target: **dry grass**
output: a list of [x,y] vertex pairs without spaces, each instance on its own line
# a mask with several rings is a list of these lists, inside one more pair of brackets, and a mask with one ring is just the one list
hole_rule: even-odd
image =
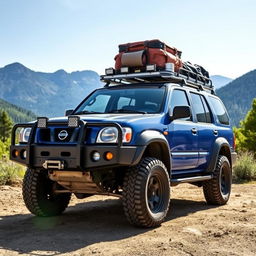
[[0,185],[10,185],[18,183],[22,180],[22,176],[23,177],[25,172],[25,168],[22,166],[12,162],[8,160],[1,160],[0,163]]
[[234,177],[236,181],[256,181],[256,161],[253,154],[248,152],[242,152],[238,155],[238,159],[236,164],[234,167]]

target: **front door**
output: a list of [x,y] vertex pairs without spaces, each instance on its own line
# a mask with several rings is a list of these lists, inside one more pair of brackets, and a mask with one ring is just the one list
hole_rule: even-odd
[[[169,134],[168,136],[172,159],[172,170],[180,172],[184,170],[192,170],[197,168],[198,164],[198,136],[196,124],[192,120],[192,115],[191,117],[173,120],[168,127]],[[189,103],[186,91],[178,89],[173,89],[171,96],[170,107],[172,112],[175,106],[189,106]]]

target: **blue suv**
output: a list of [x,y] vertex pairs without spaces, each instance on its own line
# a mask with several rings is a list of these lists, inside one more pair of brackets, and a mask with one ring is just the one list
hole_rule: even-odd
[[154,227],[162,223],[168,212],[170,199],[170,186],[186,182],[203,188],[205,198],[208,204],[222,205],[226,204],[230,197],[232,178],[232,167],[236,159],[234,136],[229,123],[229,117],[221,100],[215,95],[213,87],[207,83],[179,75],[169,71],[159,71],[128,74],[114,74],[109,71],[101,78],[106,84],[104,88],[97,89],[82,101],[76,109],[66,111],[66,117],[48,119],[40,116],[35,122],[15,125],[12,132],[12,143],[10,151],[10,159],[28,167],[23,181],[23,197],[26,205],[30,212],[38,216],[49,216],[61,214],[68,205],[72,193],[78,198],[83,198],[97,194],[110,195],[122,198],[124,212],[130,223],[137,226]]

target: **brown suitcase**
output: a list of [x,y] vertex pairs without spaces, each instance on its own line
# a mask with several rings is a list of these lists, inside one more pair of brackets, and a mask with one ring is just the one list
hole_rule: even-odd
[[181,52],[175,48],[169,46],[157,39],[153,40],[145,41],[123,44],[119,45],[119,53],[115,57],[115,70],[119,70],[123,67],[132,67],[137,68],[147,66],[145,65],[155,64],[159,70],[164,69],[166,63],[174,63],[174,69],[176,72],[183,66],[182,62],[180,58],[181,56]]

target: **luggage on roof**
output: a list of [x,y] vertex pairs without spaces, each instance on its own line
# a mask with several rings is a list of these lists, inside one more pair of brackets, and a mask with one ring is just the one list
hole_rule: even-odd
[[115,68],[117,71],[121,69],[121,67],[130,67],[132,70],[137,68],[155,64],[159,70],[164,69],[166,63],[174,63],[174,68],[176,72],[182,67],[181,54],[182,52],[173,47],[167,45],[159,40],[156,39],[154,40],[143,41],[124,44],[119,45],[119,53],[115,57]]
[[108,84],[113,83],[113,84],[117,83],[160,82],[172,82],[186,84],[201,89],[206,89],[215,92],[207,70],[205,70],[202,66],[188,62],[183,62],[181,59],[181,52],[174,47],[170,47],[158,39],[143,41],[123,44],[119,45],[119,52],[115,57],[115,69],[109,68],[105,70],[106,75],[101,76],[101,80],[106,82]]
[[197,75],[198,76],[198,80],[203,82],[207,81],[206,79],[210,80],[209,79],[209,72],[202,67],[202,66],[195,64],[193,64],[187,61],[188,62],[183,62],[183,67],[180,71],[180,73],[185,75],[189,74],[190,77],[196,79]]

